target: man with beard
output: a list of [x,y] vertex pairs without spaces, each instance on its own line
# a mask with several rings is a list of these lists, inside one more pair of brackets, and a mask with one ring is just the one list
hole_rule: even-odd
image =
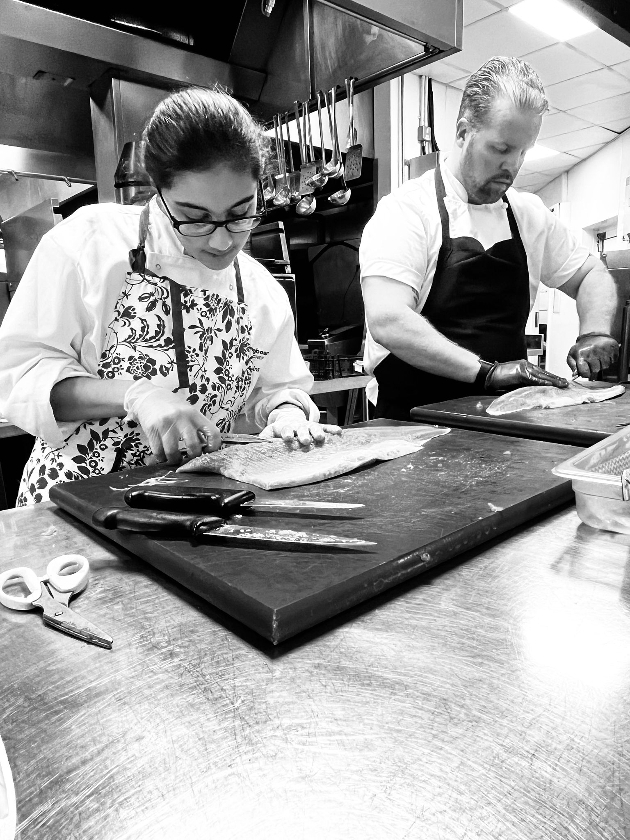
[[604,267],[536,196],[510,188],[528,151],[535,144],[548,103],[540,79],[530,64],[512,57],[494,57],[470,77],[464,90],[452,152],[436,169],[408,182],[381,200],[362,237],[360,253],[362,286],[368,330],[365,351],[365,367],[378,381],[377,417],[407,420],[413,406],[478,394],[502,392],[527,385],[567,386],[567,381],[527,362],[525,326],[539,283],[561,290],[576,300],[580,324],[579,334],[566,359],[574,374],[595,380],[618,358],[618,343],[610,333],[617,304],[614,282]]

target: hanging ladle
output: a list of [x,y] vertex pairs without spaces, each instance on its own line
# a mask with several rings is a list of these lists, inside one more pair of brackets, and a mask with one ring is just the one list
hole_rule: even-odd
[[[317,102],[318,106],[318,114],[321,150],[321,158],[319,171],[311,178],[309,183],[316,189],[322,188],[328,182],[328,176],[323,171],[325,163],[324,156],[324,142],[322,129],[321,108],[318,94]],[[311,123],[309,118],[308,128],[309,148],[312,161],[317,163],[315,159],[312,137],[312,132]]]
[[[307,137],[307,103],[303,103],[303,128],[300,127],[299,105],[296,101],[295,106],[296,117],[300,146],[300,152],[303,162],[303,166],[308,166],[309,162],[308,158]],[[296,205],[296,213],[301,216],[309,216],[316,210],[316,197],[311,193],[304,195]]]
[[275,194],[275,186],[273,182],[273,176],[270,174],[266,174],[262,180],[262,186],[263,198],[265,202],[269,201]]
[[[339,190],[329,196],[328,201],[335,206],[342,206],[348,203],[351,196],[351,191],[347,186],[345,180],[343,166],[340,167],[340,175],[342,186]],[[336,114],[333,110],[334,120],[334,132],[333,147],[336,153],[337,159],[341,161],[341,155],[338,138]],[[334,92],[331,97],[334,103]]]
[[[288,148],[288,167],[287,180],[290,202],[295,203],[299,201],[301,197],[299,190],[299,173],[296,173],[294,165],[292,147],[291,143],[288,113],[284,113],[284,122],[286,129]],[[283,120],[280,116],[280,133],[282,141],[284,143],[283,132]]]
[[[333,117],[331,111],[331,106],[325,92],[323,93],[325,105],[327,110],[331,140],[332,157],[329,163],[323,166],[322,173],[332,178],[338,177],[342,167],[341,161],[337,152],[337,147],[335,143],[335,127],[333,124]],[[335,111],[335,87],[330,91],[330,95],[332,102],[332,110]]]
[[273,204],[277,206],[287,206],[290,202],[290,196],[287,184],[286,169],[283,144],[281,143],[279,135],[279,116],[275,114],[273,118],[276,147],[276,152],[278,160],[280,172],[276,182],[276,192],[273,198]]

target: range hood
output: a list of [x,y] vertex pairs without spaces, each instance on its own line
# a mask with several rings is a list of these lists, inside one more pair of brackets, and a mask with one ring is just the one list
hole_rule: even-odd
[[[234,0],[230,0],[228,13],[216,13],[210,38],[198,16],[183,16],[161,10],[161,6],[130,0],[122,4],[84,4],[71,0],[48,0],[40,5],[15,0],[0,0],[0,72],[23,78],[55,80],[70,89],[87,89],[105,73],[115,73],[125,79],[161,87],[189,84],[208,85],[218,81],[250,104],[252,111],[264,119],[291,106],[294,100],[312,98],[315,90],[343,83],[346,76],[355,75],[357,92],[461,49],[462,0],[274,0]],[[164,18],[169,13],[173,24]]]

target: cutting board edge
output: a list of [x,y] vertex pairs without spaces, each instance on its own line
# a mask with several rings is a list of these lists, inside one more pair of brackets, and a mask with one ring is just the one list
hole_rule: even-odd
[[453,427],[471,431],[478,431],[512,437],[523,438],[567,445],[588,447],[606,438],[609,434],[594,430],[557,426],[538,425],[534,426],[533,422],[520,419],[506,419],[498,417],[469,415],[446,411],[442,412],[424,412],[412,408],[412,414],[417,421],[434,423],[439,422]]
[[186,589],[222,612],[229,618],[233,618],[272,642],[276,620],[276,610],[229,585],[216,576],[212,576],[213,588],[211,598],[208,594],[206,578],[194,574],[195,567],[189,564],[182,570],[181,558],[168,549],[168,543],[151,540],[155,556],[148,560],[143,549],[149,542],[149,538],[144,535],[100,528],[93,524],[90,510],[73,496],[64,494],[61,490],[53,494],[51,487],[51,498],[60,509],[73,516],[102,536],[120,546],[162,573]]
[[[374,580],[374,568],[326,589],[327,596],[337,594],[344,599],[340,609],[338,600],[334,606],[330,596],[322,606],[320,593],[315,593],[284,607],[276,608],[275,631],[271,640],[274,644],[278,644],[330,618],[343,614],[347,610],[421,574],[525,523],[531,519],[549,512],[562,505],[575,500],[571,481],[563,481],[533,498],[538,501],[533,512],[531,497],[503,511],[498,511],[483,520],[485,525],[482,531],[477,529],[477,523],[471,523],[461,529],[393,559],[379,568],[379,576]],[[296,617],[304,617],[305,605],[312,604],[307,622],[300,621],[300,626],[296,627]]]

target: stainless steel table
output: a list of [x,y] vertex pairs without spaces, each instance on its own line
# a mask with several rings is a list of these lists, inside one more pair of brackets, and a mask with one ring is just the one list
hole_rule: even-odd
[[581,524],[570,507],[382,596],[381,604],[360,608],[278,648],[267,646],[178,585],[46,505],[0,513],[0,570],[19,562],[43,569],[49,557],[79,551],[89,557],[94,572],[88,590],[75,601],[76,609],[114,636],[113,651],[91,647],[45,628],[37,614],[0,611],[0,729],[16,781],[20,840],[108,840],[285,838],[474,840],[626,840],[630,824],[630,537],[597,532]]

